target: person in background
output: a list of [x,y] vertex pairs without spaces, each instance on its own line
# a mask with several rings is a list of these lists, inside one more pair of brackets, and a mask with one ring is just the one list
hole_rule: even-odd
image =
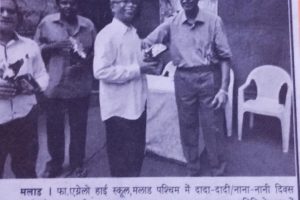
[[[33,40],[21,36],[17,34],[16,29],[22,19],[16,0],[1,0],[0,7],[0,114],[0,176],[2,179],[3,175],[5,162],[8,154],[11,156],[11,167],[16,178],[36,178],[37,176],[35,169],[38,153],[37,113],[36,105],[37,101],[35,95],[37,92],[45,90],[48,84],[49,78],[44,65],[39,47]],[[31,83],[37,84],[34,87]]]
[[[174,79],[176,100],[177,104],[182,147],[186,158],[188,171],[190,176],[200,176],[199,133],[200,125],[202,130],[205,145],[211,170],[211,175],[216,176],[223,175],[226,167],[226,162],[222,160],[223,144],[222,139],[224,135],[221,130],[222,123],[221,108],[226,103],[229,80],[229,66],[232,55],[223,27],[222,21],[220,17],[206,12],[198,7],[199,0],[180,0],[183,10],[157,27],[143,42],[143,48],[148,48],[154,44],[165,42],[169,43],[169,47],[172,61],[177,68]],[[214,75],[216,68],[221,70],[221,84],[218,85]]]
[[114,177],[135,177],[140,175],[142,165],[144,156],[145,144],[146,120],[146,99],[147,89],[146,80],[144,74],[154,72],[157,62],[143,62],[141,51],[141,41],[137,34],[135,29],[132,24],[138,10],[140,2],[139,0],[111,0],[111,7],[114,18],[111,23],[102,29],[97,35],[94,47],[95,54],[93,68],[95,78],[100,80],[100,92],[99,92],[101,116],[105,124],[107,137],[107,149],[111,175]]
[[59,176],[62,172],[62,166],[64,162],[65,148],[65,113],[69,115],[70,135],[69,155],[70,159],[70,170],[75,176],[82,177],[87,175],[87,171],[84,165],[86,143],[89,100],[93,79],[92,68],[93,44],[96,34],[93,23],[88,19],[77,14],[78,0],[55,0],[59,9],[59,13],[50,14],[44,18],[38,26],[35,36],[35,40],[39,43],[43,54],[50,77],[49,87],[45,92],[46,99],[47,137],[48,150],[51,158],[47,163],[46,168],[41,176],[49,178]]

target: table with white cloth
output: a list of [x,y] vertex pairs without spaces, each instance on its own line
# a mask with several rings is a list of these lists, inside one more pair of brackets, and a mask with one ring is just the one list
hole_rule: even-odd
[[[155,76],[151,75],[147,75],[148,87],[147,112],[147,118],[146,141],[146,150],[163,157],[174,160],[182,162],[186,162],[183,153],[180,138],[179,125],[177,109],[175,97],[174,84],[173,77]],[[199,153],[204,149],[203,137],[200,131],[199,144]]]

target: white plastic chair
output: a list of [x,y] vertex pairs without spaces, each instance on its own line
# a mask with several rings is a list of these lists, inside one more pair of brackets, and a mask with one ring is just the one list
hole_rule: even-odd
[[161,75],[164,76],[168,75],[168,77],[172,77],[172,80],[175,74],[176,68],[176,67],[173,63],[172,61],[171,61],[167,63]]
[[234,73],[232,69],[230,69],[230,81],[228,89],[228,98],[227,102],[225,106],[225,116],[226,120],[227,136],[229,136],[229,138],[232,134],[232,129],[233,109],[233,96],[234,78]]
[[[290,132],[291,105],[292,87],[291,79],[288,73],[284,70],[276,66],[270,65],[265,65],[256,68],[249,74],[246,81],[243,85],[239,87],[238,92],[238,139],[241,140],[242,138],[242,129],[244,113],[246,112],[250,112],[250,127],[254,126],[253,125],[253,113],[276,117],[280,119],[281,123],[282,135],[282,142],[283,152],[288,152]],[[255,82],[257,89],[257,96],[255,99],[247,100],[244,99],[244,91],[249,85],[251,81]],[[282,88],[286,83],[287,89],[284,104],[280,104],[279,99],[280,92]]]

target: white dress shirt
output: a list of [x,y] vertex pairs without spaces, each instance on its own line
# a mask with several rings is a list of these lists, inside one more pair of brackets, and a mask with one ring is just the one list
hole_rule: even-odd
[[147,84],[145,76],[141,74],[138,60],[141,55],[141,41],[136,32],[134,27],[129,27],[117,19],[115,17],[112,22],[102,29],[97,35],[94,47],[95,48],[94,52],[95,52],[93,69],[95,78],[100,80],[99,91],[101,116],[103,121],[113,116],[116,116],[131,120],[138,119],[145,109],[146,98],[147,94]]
[[[0,68],[3,68],[5,63],[11,64],[16,62],[18,60],[23,59],[24,61],[17,76],[27,74],[31,74],[37,82],[42,90],[44,91],[48,85],[49,78],[45,68],[45,66],[41,56],[40,50],[37,44],[33,40],[20,36],[16,34],[14,39],[5,45],[0,45]],[[21,95],[21,94],[9,99],[0,99],[0,125],[15,119],[25,117],[31,110],[33,106],[37,103],[35,95]],[[0,78],[0,81],[6,81],[4,80]]]

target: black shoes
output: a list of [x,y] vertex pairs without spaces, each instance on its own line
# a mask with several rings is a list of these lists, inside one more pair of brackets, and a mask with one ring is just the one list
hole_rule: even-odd
[[[61,176],[63,172],[62,168],[56,168],[46,167],[45,171],[41,174],[41,177],[44,178],[53,178]],[[82,178],[83,177],[87,177],[88,172],[86,168],[82,167],[75,167],[70,169],[66,176],[68,177],[69,176]]]
[[87,177],[88,172],[86,168],[82,167],[76,167],[78,168],[74,168],[72,171],[72,174],[76,177],[82,178],[83,177]]
[[47,166],[45,170],[42,174],[41,177],[44,178],[54,178],[60,176],[62,173],[62,169],[61,167],[53,168],[54,167],[49,167]]
[[211,172],[211,176],[215,177],[218,176],[223,176],[225,172],[227,164],[227,163],[223,161],[224,162],[221,162],[219,166],[214,168],[212,168]]

